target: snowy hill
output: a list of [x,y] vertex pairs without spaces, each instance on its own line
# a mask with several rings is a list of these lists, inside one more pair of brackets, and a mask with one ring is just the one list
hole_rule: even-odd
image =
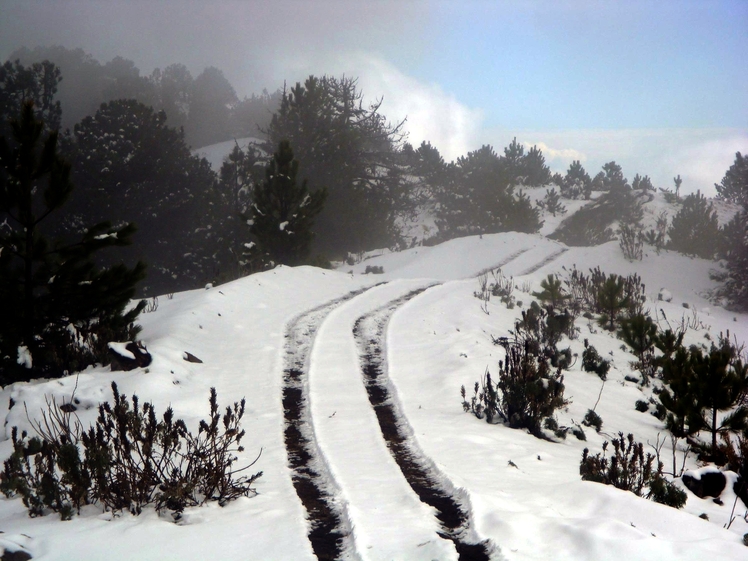
[[[574,265],[582,271],[598,266],[607,273],[639,273],[646,285],[647,309],[673,323],[690,322],[686,343],[699,343],[727,329],[741,341],[748,341],[748,318],[711,305],[705,295],[715,286],[707,274],[712,263],[666,251],[632,264],[624,259],[616,241],[594,248],[570,248],[537,235],[509,233],[457,239],[435,246],[377,255],[337,271],[281,267],[209,289],[160,297],[154,311],[141,316],[142,339],[155,360],[148,368],[121,373],[98,367],[64,379],[11,385],[0,392],[0,414],[5,420],[0,455],[9,456],[11,426],[32,430],[30,419],[39,419],[47,398],[63,404],[75,397],[76,413],[85,426],[95,420],[97,403],[111,398],[109,386],[115,380],[122,393],[153,402],[158,413],[171,405],[192,431],[208,413],[208,388],[216,387],[220,406],[247,397],[245,451],[239,453],[239,465],[249,464],[263,449],[255,468],[262,471],[255,497],[187,509],[178,522],[149,508],[141,515],[103,513],[93,505],[66,523],[55,514],[30,519],[20,499],[0,499],[0,544],[10,550],[22,548],[39,560],[105,559],[109,560],[222,559],[292,560],[315,559],[308,505],[295,488],[301,473],[289,461],[287,427],[293,422],[287,399],[294,387],[304,392],[298,428],[308,443],[316,485],[328,495],[339,522],[343,559],[458,559],[458,550],[484,540],[491,559],[525,560],[678,559],[744,559],[747,552],[741,538],[748,530],[740,500],[730,530],[724,529],[736,499],[728,485],[720,505],[689,493],[685,509],[675,510],[612,487],[580,480],[579,465],[583,447],[594,453],[620,430],[652,445],[666,434],[661,421],[634,408],[635,401],[649,399],[652,390],[625,380],[634,359],[619,340],[580,316],[578,338],[563,342],[581,356],[585,338],[613,363],[606,382],[582,370],[578,360],[565,375],[567,407],[556,414],[560,425],[577,424],[594,404],[604,423],[600,434],[585,427],[586,440],[543,441],[523,431],[488,423],[462,411],[459,387],[471,388],[487,369],[495,372],[502,352],[490,339],[507,334],[548,273],[564,274]],[[512,280],[518,306],[510,310],[495,297],[482,310],[476,275],[498,268]],[[415,474],[439,491],[440,516],[451,509],[463,518],[451,535],[410,478]],[[411,445],[408,459],[392,455],[397,446],[382,433],[382,408],[373,405],[379,390],[396,422],[388,426]],[[203,360],[202,364],[184,361],[185,351]],[[381,376],[368,380],[367,360]],[[657,300],[662,288],[673,297],[670,302]],[[367,267],[382,267],[383,274],[363,274]],[[687,457],[686,467],[698,468],[694,456]],[[302,379],[288,375],[297,366]],[[670,458],[669,440],[661,454]]]
[[206,158],[210,164],[212,169],[217,173],[220,172],[221,167],[224,160],[238,144],[243,151],[249,144],[262,145],[264,140],[254,137],[246,137],[238,139],[231,140],[192,150],[193,155]]

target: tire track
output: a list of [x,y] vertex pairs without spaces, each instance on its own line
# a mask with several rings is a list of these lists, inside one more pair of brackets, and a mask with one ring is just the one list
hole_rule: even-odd
[[300,314],[289,323],[286,332],[282,401],[285,421],[284,438],[293,484],[297,494],[307,512],[310,525],[308,537],[317,558],[321,560],[359,559],[351,535],[351,529],[345,505],[339,501],[339,493],[329,468],[325,463],[314,433],[309,406],[308,372],[310,355],[318,329],[327,315],[334,309],[372,287],[368,287],[353,292]]
[[497,549],[489,540],[480,541],[475,530],[468,495],[464,492],[460,492],[419,448],[407,419],[398,402],[393,397],[395,389],[387,373],[385,339],[388,322],[393,313],[401,306],[430,287],[426,287],[411,292],[361,317],[355,322],[353,333],[359,351],[363,380],[371,405],[375,412],[383,436],[392,455],[410,486],[422,502],[434,508],[441,530],[438,535],[453,542],[460,561],[488,561]]
[[476,278],[480,276],[491,272],[495,270],[503,267],[523,254],[530,250],[532,248],[525,248],[514,253],[508,256],[499,263],[491,267],[483,269],[476,274],[466,278]]
[[563,248],[549,255],[544,259],[540,262],[530,267],[517,275],[518,276],[522,276],[530,274],[535,272],[544,266],[553,261],[569,250],[569,248]]

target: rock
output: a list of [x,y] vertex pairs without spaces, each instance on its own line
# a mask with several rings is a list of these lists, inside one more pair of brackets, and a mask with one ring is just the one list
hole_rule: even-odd
[[195,363],[203,363],[203,361],[194,355],[186,351],[183,354],[183,359],[188,362]]
[[152,361],[152,357],[145,347],[141,342],[127,342],[125,343],[111,342],[108,344],[110,356],[112,357],[111,367],[111,371],[129,371],[141,367],[146,367],[150,365]]
[[17,550],[15,551],[4,551],[0,557],[0,561],[29,561],[33,557],[27,552],[23,550]]
[[683,475],[682,480],[685,486],[700,498],[711,497],[719,497],[726,485],[726,477],[721,471],[709,471],[701,474],[695,474],[687,473]]

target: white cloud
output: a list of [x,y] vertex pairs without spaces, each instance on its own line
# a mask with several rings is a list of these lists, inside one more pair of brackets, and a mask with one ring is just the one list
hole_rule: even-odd
[[541,150],[549,167],[556,167],[560,164],[563,169],[569,166],[573,160],[578,160],[582,163],[586,163],[587,157],[585,153],[573,148],[564,148],[558,149],[548,146],[545,142],[539,141],[522,141],[527,151],[531,147],[536,146]]
[[656,187],[673,188],[673,177],[680,175],[683,180],[682,193],[686,194],[699,191],[708,196],[715,196],[714,184],[720,182],[725,172],[733,162],[737,151],[748,152],[748,132],[735,129],[643,129],[597,130],[508,131],[501,129],[480,131],[483,143],[491,143],[499,150],[515,137],[526,146],[537,145],[542,149],[551,170],[563,173],[573,159],[581,160],[590,175],[595,176],[605,162],[615,160],[623,169],[624,175],[631,181],[635,174],[649,175]]
[[383,98],[381,113],[394,123],[408,117],[403,129],[408,132],[408,141],[417,148],[422,141],[430,141],[448,162],[475,148],[483,119],[483,110],[470,108],[458,101],[456,97],[443,91],[439,85],[425,83],[407,75],[388,62],[371,54],[360,52],[342,55],[328,65],[332,73],[338,76],[343,74],[358,77],[358,84],[365,97],[365,102]]

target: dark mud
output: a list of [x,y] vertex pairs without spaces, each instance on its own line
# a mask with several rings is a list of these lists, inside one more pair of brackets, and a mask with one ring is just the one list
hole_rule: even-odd
[[292,481],[297,494],[306,510],[310,524],[309,541],[318,560],[338,560],[347,549],[352,549],[350,533],[342,507],[335,500],[335,492],[330,483],[334,479],[320,460],[320,453],[309,422],[307,373],[310,354],[316,334],[323,320],[334,308],[366,291],[362,289],[303,313],[290,323],[286,332],[286,350],[282,396],[285,423],[284,438],[289,464],[292,470]]

